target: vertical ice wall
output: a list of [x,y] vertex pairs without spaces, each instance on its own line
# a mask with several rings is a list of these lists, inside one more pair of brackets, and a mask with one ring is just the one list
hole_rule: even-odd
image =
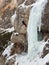
[[[47,0],[37,0],[33,7],[32,8],[30,12],[30,14],[28,24],[27,30],[28,40],[28,52],[31,57],[34,57],[37,55],[38,51],[38,46],[41,44],[37,43],[38,42],[38,38],[37,38],[38,36],[37,31],[37,27],[39,27],[39,31],[40,31],[41,25],[41,18],[44,11],[45,6],[47,2]],[[32,56],[32,55],[33,55],[34,56]]]

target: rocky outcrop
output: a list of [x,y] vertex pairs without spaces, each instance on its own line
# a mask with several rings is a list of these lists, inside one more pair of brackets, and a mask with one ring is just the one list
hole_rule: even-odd
[[[15,43],[19,43],[20,44],[21,41],[21,44],[25,44],[25,42],[23,43],[23,41],[25,41],[26,40],[26,36],[25,39],[23,39],[24,38],[24,33],[26,35],[27,32],[27,25],[28,25],[29,15],[30,14],[30,9],[32,9],[30,7],[26,9],[27,8],[19,7],[18,9],[15,10],[17,11],[17,18],[15,19],[15,22],[14,22],[14,28],[16,32],[18,32],[19,34],[18,36],[15,35],[13,35],[11,41]],[[49,6],[49,4],[48,4],[49,2],[47,3],[46,7],[45,7],[44,14],[42,18],[42,23],[43,25],[42,25],[41,29],[43,33],[43,31],[48,31],[48,28],[49,26],[48,26],[49,24],[47,22],[48,22],[48,16],[49,16],[49,14],[47,15],[48,9],[49,7],[48,6]],[[28,1],[28,0],[26,1],[26,3],[24,4],[29,5],[36,1],[32,1],[30,0]],[[21,38],[23,41],[20,40],[19,38]],[[43,35],[44,38],[45,34]],[[21,1],[21,4],[23,1]],[[26,42],[26,45],[27,45],[27,42]],[[48,24],[47,26],[46,24]],[[21,36],[19,37],[19,35]],[[21,37],[23,35],[23,37]],[[20,4],[20,1],[19,4]],[[20,41],[18,42],[18,41]],[[19,1],[19,0],[18,0]],[[48,7],[48,8],[47,8]],[[47,17],[47,18],[46,17]],[[18,37],[18,38],[17,37]]]
[[[18,44],[18,45],[21,45],[23,49],[24,48],[24,50],[23,51],[26,52],[28,48],[28,44],[27,44],[27,36],[26,35],[27,34],[27,25],[28,25],[28,20],[29,20],[29,13],[30,13],[30,10],[31,8],[30,7],[29,8],[24,8],[20,6],[19,8],[16,9],[16,14],[17,14],[17,16],[14,22],[14,28],[16,33],[19,33],[15,35],[15,33],[12,34],[11,39],[12,42],[15,43],[16,45]],[[18,47],[19,51],[21,50]],[[18,43],[16,44],[16,43]],[[19,46],[19,47],[21,47]],[[17,47],[17,46],[16,46]],[[21,51],[22,52],[22,51]]]
[[[44,47],[42,52],[41,57],[44,58],[49,52],[49,38],[48,38]],[[49,61],[48,64],[49,65]]]
[[31,8],[25,9],[23,7],[19,7],[21,8],[18,8],[17,13],[17,18],[14,23],[14,28],[16,32],[17,30],[17,32],[25,34],[26,32],[28,22],[30,9]]
[[[28,5],[29,5],[35,2],[35,0],[27,0],[25,4]],[[20,0],[22,1],[18,0],[17,0],[19,6],[21,4],[26,0]]]
[[42,58],[46,56],[49,52],[49,44],[46,44],[43,50]]
[[10,39],[12,32],[11,33],[4,31],[1,33],[0,34],[0,56],[2,53],[8,45],[8,43],[10,40]]
[[25,44],[26,38],[25,40],[25,35],[18,34],[14,34],[13,32],[11,39],[12,42],[15,43],[21,43]]
[[[12,36],[11,36],[11,42],[15,43],[13,49],[12,49],[12,53],[14,53],[14,51],[17,53],[27,52],[27,49],[28,49],[27,39],[26,39],[26,35],[23,35],[23,34],[16,34],[14,33],[12,34]],[[15,50],[13,51],[13,50]]]
[[[12,36],[11,36],[11,41],[17,45],[20,45],[19,47],[22,46],[22,48],[24,48],[23,51],[26,52],[28,48],[28,44],[27,44],[27,37],[26,37],[26,34],[27,34],[27,25],[28,25],[29,13],[30,13],[30,10],[31,8],[30,7],[26,9],[26,8],[20,7],[16,9],[16,14],[17,14],[17,16],[14,22],[14,28],[16,33],[19,33],[15,35],[15,33],[12,34]],[[18,51],[18,49],[19,49],[19,51],[21,50],[18,48],[16,51]],[[17,46],[16,47],[17,48]],[[17,44],[16,43],[17,43]],[[22,52],[22,51],[21,52]],[[17,53],[18,53],[18,52]],[[20,52],[19,53],[20,53]]]
[[[13,14],[14,14],[16,6],[15,1],[13,2],[13,0],[3,0],[5,1],[1,0],[0,4],[1,2],[0,6],[1,4],[0,15],[0,27],[3,28],[7,29],[8,28],[12,27],[12,25],[10,19]],[[5,4],[4,5],[4,6],[1,5]],[[13,5],[11,4],[13,3]]]
[[48,31],[49,33],[49,0],[48,1],[48,2],[45,8],[43,17],[42,18],[42,31],[44,32]]

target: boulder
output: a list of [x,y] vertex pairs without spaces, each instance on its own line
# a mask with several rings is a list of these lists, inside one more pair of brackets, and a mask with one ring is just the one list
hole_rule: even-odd
[[13,33],[11,37],[11,41],[14,43],[16,43],[20,44],[20,43],[25,45],[26,41],[26,39],[25,35],[19,34],[17,34]]
[[11,42],[15,43],[14,44],[13,48],[12,49],[11,54],[18,53],[19,53],[19,54],[23,52],[27,52],[28,48],[27,39],[26,40],[26,35],[13,33],[11,37]]
[[11,50],[10,56],[11,55],[18,53],[16,54],[21,54],[23,52],[25,52],[23,51],[28,49],[25,49],[23,45],[21,44],[15,43],[13,46],[13,48]]

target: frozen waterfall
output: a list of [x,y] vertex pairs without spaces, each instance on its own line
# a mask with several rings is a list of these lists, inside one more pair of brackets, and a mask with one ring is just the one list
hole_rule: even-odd
[[37,28],[38,26],[40,32],[41,24],[41,18],[44,11],[45,6],[47,2],[47,0],[37,0],[33,7],[32,8],[30,12],[30,14],[29,18],[27,31],[28,39],[28,53],[30,56],[34,58],[35,56],[36,58],[38,51],[38,47],[41,45],[38,43],[38,39],[37,36],[38,38]]
[[[14,65],[46,65],[46,64],[49,60],[49,53],[43,58],[40,57],[40,53],[42,53],[43,49],[46,43],[47,45],[48,41],[45,42],[43,41],[38,42],[38,35],[37,28],[39,28],[39,32],[40,32],[41,26],[41,18],[43,14],[45,8],[45,4],[46,5],[48,1],[46,0],[36,0],[35,4],[34,2],[33,5],[33,6],[30,12],[30,14],[28,24],[27,30],[28,44],[28,54],[24,55],[19,54],[21,55],[17,54],[15,54],[11,56],[10,55],[11,48],[12,48],[14,43],[10,43],[12,44],[8,46],[5,50],[2,55],[4,56],[7,55],[7,59],[6,62],[7,62],[12,58],[14,57],[15,60]],[[30,62],[30,60],[31,60],[31,61]]]

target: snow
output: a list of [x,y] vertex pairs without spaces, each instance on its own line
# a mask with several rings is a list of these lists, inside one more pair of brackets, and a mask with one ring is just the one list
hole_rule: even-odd
[[14,27],[9,28],[5,29],[6,32],[13,32],[14,31]]
[[4,30],[4,28],[0,28],[0,30]]
[[[46,44],[49,44],[49,42],[48,41],[44,42],[44,40],[41,41],[37,43],[40,43],[40,47],[38,48],[40,52],[39,53],[38,56],[37,56],[35,58],[31,60],[29,59],[28,54],[22,55],[21,54],[14,54],[14,55],[10,56],[11,48],[12,48],[14,43],[11,43],[11,45],[9,45],[5,50],[2,55],[5,56],[7,54],[7,60],[6,60],[6,64],[9,60],[14,58],[15,59],[15,62],[14,65],[17,65],[18,62],[18,65],[45,65],[46,63],[49,62],[49,53],[44,58],[41,58],[41,55],[44,47]],[[15,57],[15,58],[14,57]]]
[[0,28],[0,30],[4,32],[5,30],[5,32],[9,32],[9,33],[14,31],[14,27],[10,27],[12,28],[3,29],[5,28]]
[[44,58],[40,58],[38,57],[33,61],[29,64],[31,65],[33,64],[36,65],[45,65],[48,61],[49,63],[49,52]]
[[18,8],[22,6],[24,9],[26,7],[25,2],[28,0],[25,0],[23,3],[18,6]]
[[17,55],[18,54],[15,54],[7,58],[6,63],[5,61],[5,65],[10,59],[13,59],[14,60]]
[[[47,40],[46,42],[42,41],[40,42],[38,43],[40,43],[40,47],[38,48],[40,52],[39,52],[38,56],[35,56],[37,57],[31,60],[29,59],[28,55],[22,56],[23,55],[19,55],[16,57],[16,61],[14,65],[17,65],[15,64],[19,63],[19,65],[45,65],[47,61],[48,63],[49,59],[49,54],[47,54],[44,58],[40,58],[44,47],[47,43]],[[36,53],[35,52],[35,54],[36,54]],[[22,61],[22,59],[23,59],[23,60]]]
[[14,35],[19,35],[19,33],[17,32],[15,32]]
[[10,56],[11,48],[13,47],[14,43],[10,43],[12,44],[8,46],[2,54],[4,56],[8,55],[6,56],[9,57]]
[[18,6],[18,8],[21,7],[26,8],[26,9],[30,7],[32,7],[36,4],[34,3],[30,5],[25,5],[25,4],[27,0],[25,0],[23,3]]
[[49,50],[48,46],[47,48],[46,46],[46,50]]
[[11,23],[14,27],[14,23],[16,16],[17,18],[16,10],[15,13],[11,16],[10,21],[11,19]]

